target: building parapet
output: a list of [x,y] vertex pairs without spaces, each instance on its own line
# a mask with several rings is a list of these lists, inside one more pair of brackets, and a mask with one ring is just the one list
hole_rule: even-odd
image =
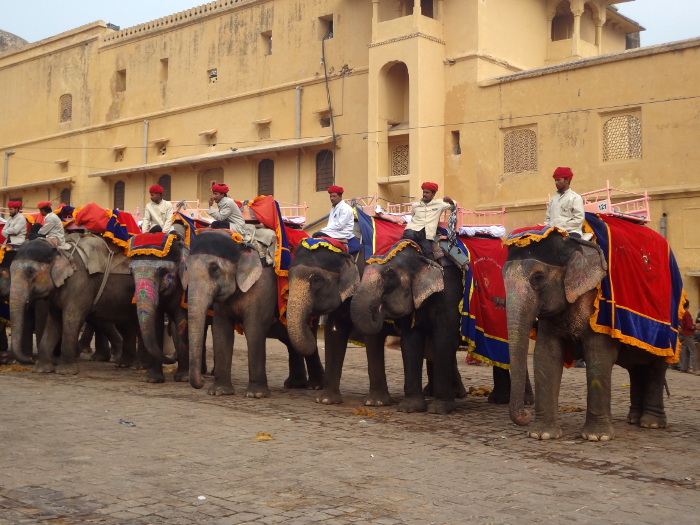
[[217,0],[211,2],[166,16],[141,24],[112,32],[103,36],[101,40],[101,45],[106,46],[118,44],[126,40],[145,36],[145,35],[169,29],[204,19],[221,13],[252,4],[263,2],[267,0]]
[[478,82],[479,87],[487,87],[525,79],[538,77],[610,63],[639,58],[670,52],[675,52],[700,46],[700,37],[690,39],[621,51],[554,65],[546,66],[488,79]]

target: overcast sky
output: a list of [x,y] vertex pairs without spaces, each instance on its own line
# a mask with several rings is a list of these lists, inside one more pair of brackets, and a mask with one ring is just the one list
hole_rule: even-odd
[[[37,41],[94,21],[100,20],[117,25],[122,28],[129,27],[200,5],[205,2],[194,0],[117,0],[109,2],[102,0],[17,0],[11,1],[3,0],[0,29],[13,33],[31,42]],[[700,0],[636,0],[618,4],[621,13],[636,21],[646,29],[641,36],[643,46],[700,36]]]

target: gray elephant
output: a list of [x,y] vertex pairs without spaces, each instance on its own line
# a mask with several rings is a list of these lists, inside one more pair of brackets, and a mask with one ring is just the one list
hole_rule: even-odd
[[[230,233],[222,230],[202,231],[193,241],[190,254],[186,261],[185,279],[188,292],[188,311],[190,354],[189,379],[193,387],[202,389],[203,383],[198,348],[202,347],[207,311],[213,305],[214,383],[209,390],[210,395],[225,395],[234,393],[231,377],[232,355],[236,324],[240,324],[245,332],[248,349],[249,382],[245,392],[246,397],[260,398],[269,396],[265,362],[266,358],[265,341],[267,337],[276,337],[286,344],[289,352],[290,375],[284,386],[305,385],[304,358],[292,348],[285,328],[278,319],[277,302],[277,277],[272,266],[263,266],[257,249],[233,240]],[[310,350],[300,349],[305,354],[310,387],[315,388],[323,385],[323,369],[316,348]]]
[[[418,245],[410,241],[404,241],[393,248],[392,252],[380,262],[372,262],[367,266],[351,303],[351,314],[354,325],[365,334],[378,334],[383,328],[385,320],[394,319],[401,333],[401,347],[404,364],[404,398],[398,405],[399,411],[412,412],[427,411],[443,414],[451,412],[456,408],[455,396],[456,352],[460,342],[459,331],[460,314],[459,305],[463,290],[461,269],[451,264],[444,268],[422,256]],[[431,382],[434,400],[428,407],[422,385],[422,363],[428,340],[432,341],[433,353],[432,378]],[[382,397],[388,398],[388,392],[381,392]]]
[[[34,371],[67,374],[78,374],[77,362],[79,331],[88,318],[96,323],[115,323],[124,338],[123,350],[117,365],[129,366],[134,358],[138,327],[135,308],[132,304],[134,289],[133,279],[128,273],[128,261],[121,248],[99,237],[88,234],[81,236],[74,234],[66,239],[75,242],[75,249],[86,256],[71,255],[72,251],[57,248],[45,239],[26,241],[20,248],[10,268],[11,278],[10,303],[12,334],[23,334],[26,306],[37,299],[49,299],[49,312],[44,333],[39,344],[39,355]],[[22,352],[22,337],[13,337],[11,343],[13,354],[21,363],[32,363],[32,357]],[[106,279],[104,272],[90,271],[99,265],[102,258],[111,260],[111,270]],[[60,341],[60,357],[56,358],[53,350]]]
[[[596,244],[553,232],[544,239],[523,246],[511,245],[503,272],[507,295],[506,304],[508,323],[512,388],[510,406],[510,418],[518,425],[529,425],[528,436],[539,439],[559,438],[562,433],[557,417],[559,391],[566,352],[574,359],[583,358],[586,364],[587,400],[586,419],[581,434],[586,439],[593,441],[614,439],[614,432],[611,411],[611,370],[615,363],[629,370],[631,406],[626,421],[644,427],[657,428],[666,426],[663,395],[667,364],[664,357],[626,345],[606,334],[594,331],[589,320],[594,313],[598,285],[606,275],[607,265],[603,252]],[[525,384],[529,335],[537,318],[537,337],[534,356],[535,394],[535,421],[531,423],[531,413],[523,408],[522,395]]]

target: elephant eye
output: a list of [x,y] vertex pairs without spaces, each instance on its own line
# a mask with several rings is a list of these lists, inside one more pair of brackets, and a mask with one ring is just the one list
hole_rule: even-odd
[[543,272],[537,271],[531,275],[529,280],[530,284],[533,289],[538,289],[544,286],[546,280]]

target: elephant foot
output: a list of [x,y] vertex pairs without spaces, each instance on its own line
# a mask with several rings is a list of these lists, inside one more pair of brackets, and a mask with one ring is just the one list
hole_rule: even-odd
[[306,377],[297,377],[289,376],[284,383],[284,389],[306,389],[309,387],[309,383]]
[[535,439],[546,440],[553,439],[557,439],[561,437],[562,433],[561,429],[558,424],[554,425],[548,425],[533,423],[528,430],[528,436]]
[[365,401],[365,406],[373,406],[377,407],[382,406],[388,406],[392,404],[390,396],[388,391],[370,391]]
[[401,412],[411,413],[416,412],[427,412],[427,402],[423,396],[416,396],[414,397],[407,397],[402,399],[397,406],[397,410]]
[[208,394],[213,396],[232,395],[236,392],[233,386],[229,384],[230,385],[213,384],[208,390]]
[[581,436],[588,441],[609,441],[614,439],[614,431],[611,424],[593,424],[586,423],[581,432]]
[[310,390],[323,390],[324,380],[324,376],[323,375],[316,377],[310,376],[308,382],[306,389]]
[[148,370],[142,377],[142,382],[151,383],[156,384],[165,382],[165,378],[161,368],[160,370]]
[[95,353],[91,355],[90,359],[91,361],[100,362],[109,362],[112,356],[108,353],[101,353],[95,352]]
[[630,410],[627,415],[627,419],[626,419],[629,424],[638,425],[639,425],[640,419],[642,415],[640,411],[636,411]]
[[74,362],[72,363],[60,363],[56,365],[55,372],[61,375],[77,375],[79,372],[78,364]]
[[324,390],[316,396],[316,402],[322,404],[328,405],[335,404],[339,404],[343,402],[343,397],[339,391],[334,391]]
[[433,395],[433,386],[431,381],[428,381],[428,382],[423,389],[423,395],[428,397],[432,397]]
[[467,397],[468,392],[463,383],[460,381],[459,383],[453,386],[453,393],[455,398],[458,399],[463,399]]
[[495,389],[488,395],[488,402],[496,404],[509,404],[510,400],[510,392],[505,390],[499,390]]
[[118,357],[115,362],[117,368],[130,368],[132,364],[133,360],[122,356]]
[[427,412],[434,414],[439,414],[444,415],[452,413],[456,410],[456,402],[453,400],[448,400],[434,399],[428,406]]
[[134,370],[144,370],[148,368],[148,366],[146,362],[139,360],[133,360],[129,367],[130,368]]
[[55,365],[50,361],[44,361],[38,360],[34,366],[33,371],[39,373],[51,373],[55,372]]
[[530,406],[534,405],[535,401],[534,397],[534,393],[530,390],[528,393],[526,390],[524,397],[524,405],[529,406]]
[[189,378],[188,377],[189,372],[188,369],[181,370],[178,368],[174,375],[174,381],[177,382],[188,382]]
[[259,399],[266,398],[270,397],[270,392],[268,388],[261,389],[259,388],[252,388],[249,386],[245,392],[245,397]]
[[639,426],[643,428],[650,428],[654,429],[661,428],[665,428],[667,425],[667,423],[665,415],[661,416],[645,413],[639,420]]

